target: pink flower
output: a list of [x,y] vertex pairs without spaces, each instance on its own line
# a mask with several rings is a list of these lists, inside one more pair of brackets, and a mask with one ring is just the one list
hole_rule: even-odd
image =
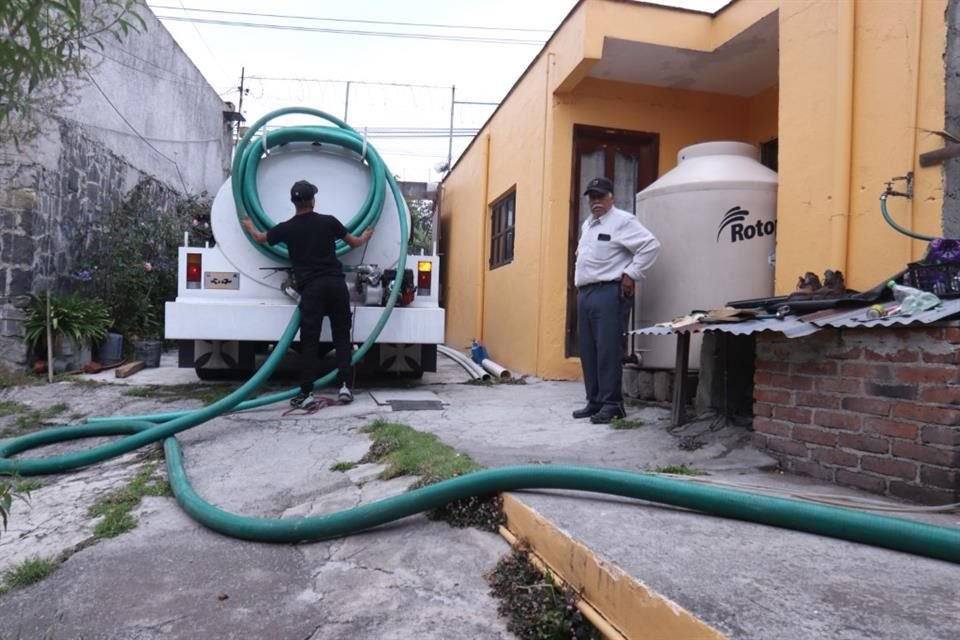
[[153,267],[151,263],[149,262],[144,262],[144,269],[149,272],[153,270]]

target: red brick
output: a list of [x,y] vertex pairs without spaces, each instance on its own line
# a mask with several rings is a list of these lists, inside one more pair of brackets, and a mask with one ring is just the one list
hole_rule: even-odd
[[943,408],[927,404],[920,404],[904,402],[899,402],[894,406],[893,413],[893,417],[915,420],[919,422],[940,424],[947,425],[960,425],[960,410]]
[[937,404],[956,405],[960,404],[960,386],[932,386],[920,389],[919,401],[924,402]]
[[820,447],[813,447],[810,453],[811,459],[826,464],[845,467],[856,468],[858,463],[858,457],[854,454],[834,448]]
[[922,354],[922,361],[931,364],[949,364],[953,365],[960,364],[960,351],[954,350],[946,353],[938,352],[932,352],[924,351]]
[[795,440],[823,445],[827,445],[834,446],[836,442],[836,433],[811,427],[796,426],[793,429],[792,435]]
[[933,505],[944,505],[956,502],[957,494],[948,490],[929,487],[917,486],[916,484],[893,481],[890,484],[889,493],[894,496],[922,504]]
[[[764,434],[753,432],[751,439],[751,443],[754,448],[761,449],[766,449],[767,438]],[[757,419],[754,419],[754,426],[756,425]]]
[[860,428],[860,416],[856,414],[822,410],[817,410],[814,415],[813,423],[825,427],[856,431]]
[[773,406],[767,403],[753,402],[753,412],[754,416],[764,417],[768,417],[772,416]]
[[802,374],[825,375],[837,375],[839,366],[836,362],[828,361],[812,361],[799,363],[794,365],[794,372]]
[[883,384],[869,381],[864,384],[864,391],[867,395],[910,400],[916,399],[917,395],[917,389],[916,385]]
[[883,493],[886,486],[886,481],[882,478],[862,473],[851,471],[844,469],[837,469],[834,481],[838,484],[856,487],[877,493]]
[[892,403],[888,400],[872,398],[854,397],[847,397],[842,400],[841,407],[846,410],[861,413],[871,414],[888,417]]
[[875,437],[858,434],[846,433],[839,433],[837,444],[840,447],[858,450],[858,451],[874,453],[889,453],[890,447],[889,440],[885,438]]
[[862,358],[862,349],[859,347],[854,347],[845,351],[831,352],[825,356],[831,359],[842,360],[856,360]]
[[806,376],[779,374],[759,371],[755,373],[755,383],[759,386],[765,386],[783,389],[788,389],[806,391],[811,390],[813,378]]
[[822,393],[808,392],[797,392],[795,403],[799,406],[803,406],[819,408],[834,409],[840,409],[841,397]]
[[930,446],[901,441],[895,441],[892,446],[892,453],[895,457],[911,459],[930,464],[942,466],[951,466],[955,464],[955,453],[948,449],[943,449]]
[[788,455],[806,459],[808,455],[807,447],[803,444],[787,439],[772,437],[768,437],[766,443],[766,448],[772,451]]
[[760,402],[778,404],[790,404],[792,399],[789,391],[766,389],[755,389],[753,395],[755,401]]
[[884,419],[865,417],[862,422],[863,432],[872,433],[895,438],[900,438],[908,440],[915,440],[919,432],[919,427],[915,424]]
[[956,344],[960,343],[960,327],[945,327],[941,329],[942,333],[942,339],[952,344]]
[[755,370],[761,371],[759,370],[783,373],[788,372],[790,365],[786,360],[767,359],[762,360],[758,359],[755,363]]
[[893,366],[885,364],[874,364],[854,363],[848,362],[843,364],[840,371],[840,375],[846,377],[862,378],[869,380],[893,380]]
[[865,349],[863,356],[866,361],[877,362],[887,362],[908,363],[917,362],[919,359],[919,354],[914,349],[905,349],[901,348],[895,352],[891,352],[883,353],[874,351],[870,349]]
[[797,424],[809,424],[812,416],[812,410],[803,408],[783,406],[773,406],[773,418]]
[[924,465],[920,466],[920,481],[922,485],[950,489],[960,492],[960,471]]
[[943,384],[956,383],[958,380],[958,372],[956,368],[952,367],[943,367],[901,366],[896,368],[895,375],[897,381],[910,384]]
[[780,437],[789,437],[791,432],[791,426],[765,417],[754,417],[753,426],[755,432]]
[[928,444],[943,445],[951,447],[960,447],[960,429],[953,427],[931,426],[925,426],[922,430],[920,439],[922,443]]
[[790,459],[785,463],[786,469],[790,472],[809,476],[823,480],[833,482],[835,471],[833,467],[824,466],[818,462]]
[[888,457],[881,457],[865,455],[861,457],[861,468],[866,471],[877,473],[882,475],[902,478],[910,480],[916,478],[918,468],[915,463]]
[[862,387],[862,383],[859,379],[845,378],[818,377],[816,380],[816,390],[821,392],[838,393],[860,393]]

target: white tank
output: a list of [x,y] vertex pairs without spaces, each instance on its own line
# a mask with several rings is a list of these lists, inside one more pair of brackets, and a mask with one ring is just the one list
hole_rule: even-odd
[[[678,166],[636,195],[636,216],[661,242],[660,254],[640,284],[637,305],[637,327],[646,327],[700,310],[720,307],[731,301],[771,296],[773,292],[777,183],[777,174],[759,163],[759,151],[750,144],[738,142],[708,142],[683,148],[678,155]],[[643,365],[652,368],[673,368],[675,364],[675,340],[661,336],[638,336],[637,349],[644,349]],[[701,336],[695,334],[691,340],[690,367],[699,368]]]

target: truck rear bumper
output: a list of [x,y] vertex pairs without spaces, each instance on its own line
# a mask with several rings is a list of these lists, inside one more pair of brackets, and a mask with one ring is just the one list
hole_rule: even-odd
[[[273,304],[255,301],[223,303],[175,301],[165,304],[165,338],[180,340],[212,340],[277,341],[286,327],[295,307],[288,304]],[[394,309],[377,342],[381,343],[440,344],[444,342],[445,311],[441,308],[426,308],[407,307]],[[352,331],[352,342],[362,342],[370,335],[383,312],[384,308],[357,306],[354,312]],[[320,340],[330,341],[330,322],[324,322]]]

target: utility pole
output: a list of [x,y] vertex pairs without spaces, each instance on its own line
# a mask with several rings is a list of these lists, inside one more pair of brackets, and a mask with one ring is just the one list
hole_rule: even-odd
[[449,133],[448,150],[448,156],[447,171],[449,172],[452,167],[452,148],[453,136],[454,120],[455,98],[455,85],[451,85],[451,98],[450,121]]
[[343,118],[344,122],[348,122],[348,110],[349,104],[350,86],[351,82],[346,80],[345,99],[344,114]]
[[[245,80],[245,67],[241,67],[241,75],[240,84],[238,88],[239,92],[238,113],[242,116],[242,109],[245,90],[244,86]],[[239,140],[239,131],[242,120],[238,120],[237,122],[235,146]]]

